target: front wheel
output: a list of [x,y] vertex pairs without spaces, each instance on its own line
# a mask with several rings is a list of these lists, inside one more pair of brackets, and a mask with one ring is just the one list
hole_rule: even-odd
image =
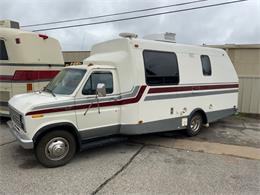
[[48,167],[56,167],[61,166],[66,164],[72,159],[76,152],[76,142],[73,135],[70,133],[66,131],[59,130],[55,130],[50,132],[46,134],[40,139],[36,145],[35,152],[36,157],[37,159],[43,166]]
[[193,136],[197,135],[200,131],[203,123],[203,121],[202,117],[200,113],[196,113],[194,114],[189,118],[188,123],[187,129],[186,132],[188,136]]

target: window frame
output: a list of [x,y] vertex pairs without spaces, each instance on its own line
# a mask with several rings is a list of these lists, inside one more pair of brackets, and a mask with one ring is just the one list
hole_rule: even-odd
[[[180,76],[179,65],[178,58],[176,53],[171,51],[153,50],[149,49],[148,49],[144,49],[142,53],[143,57],[144,73],[146,84],[149,86],[160,86],[175,85],[179,85],[180,81]],[[147,52],[145,51],[159,53],[164,53],[173,54],[175,56],[177,65],[178,78],[178,82],[174,83],[164,83],[156,84],[152,84],[147,81],[147,77],[146,70],[145,59],[144,52]]]
[[[203,76],[212,76],[212,67],[210,57],[207,55],[203,55],[205,54],[201,55],[200,54],[200,58],[202,70]],[[207,57],[208,59],[209,64],[210,68],[210,74],[205,74],[204,68],[203,64],[202,57]]]
[[[7,60],[5,61],[9,60],[8,51],[7,50],[6,43],[4,39],[0,39],[0,43],[2,41],[3,43],[4,49],[6,56],[7,57],[2,59],[1,57],[0,60]],[[1,45],[2,44],[0,44],[0,45]]]
[[111,74],[112,76],[112,91],[113,92],[109,93],[106,94],[110,95],[114,93],[114,88],[115,90],[114,85],[114,78],[113,73],[114,72],[105,70],[103,71],[92,71],[86,81],[83,85],[81,92],[82,95],[85,96],[94,96],[97,94],[84,94],[84,92],[83,92],[86,85],[90,78],[91,78],[92,74],[97,74],[95,73],[101,74],[105,74],[103,73],[107,74]]

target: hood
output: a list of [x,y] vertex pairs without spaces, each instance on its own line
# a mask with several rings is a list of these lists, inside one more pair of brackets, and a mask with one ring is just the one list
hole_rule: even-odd
[[34,108],[41,107],[43,106],[44,108],[44,105],[49,106],[66,101],[73,101],[74,99],[74,97],[69,96],[65,96],[54,94],[56,95],[55,98],[52,94],[45,92],[31,92],[33,93],[20,94],[13,97],[8,101],[9,105],[11,106],[21,113],[25,114],[30,111],[34,110]]

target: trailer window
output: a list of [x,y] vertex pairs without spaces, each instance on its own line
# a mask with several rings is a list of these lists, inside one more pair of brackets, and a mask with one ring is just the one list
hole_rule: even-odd
[[201,61],[203,73],[204,76],[210,76],[212,72],[211,69],[211,65],[209,56],[205,55],[201,55],[200,58],[201,56]]
[[8,56],[7,51],[6,49],[4,40],[0,40],[0,60],[8,60]]
[[174,85],[179,83],[179,74],[177,58],[176,54],[172,52],[165,52],[157,51],[145,50],[143,53],[144,63],[145,69],[146,83],[149,85]]
[[100,83],[104,83],[106,88],[106,93],[108,94],[112,94],[113,92],[113,77],[111,72],[95,72],[91,74],[83,89],[82,94],[85,95],[95,95],[96,93],[96,89],[98,84]]

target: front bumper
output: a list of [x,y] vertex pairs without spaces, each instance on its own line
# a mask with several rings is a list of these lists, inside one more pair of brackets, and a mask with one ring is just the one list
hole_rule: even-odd
[[15,137],[19,142],[19,143],[23,148],[28,149],[32,149],[34,147],[33,140],[29,139],[26,135],[19,132],[16,128],[12,120],[8,121],[7,123],[10,129],[10,131]]

